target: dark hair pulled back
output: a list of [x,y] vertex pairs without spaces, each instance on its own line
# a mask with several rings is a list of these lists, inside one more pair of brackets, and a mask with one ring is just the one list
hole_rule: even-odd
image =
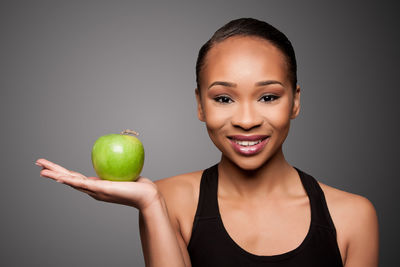
[[198,55],[196,65],[196,81],[197,87],[200,93],[200,80],[201,72],[205,63],[205,58],[209,50],[216,44],[234,36],[252,36],[261,38],[268,41],[282,51],[286,58],[288,69],[288,73],[291,83],[293,92],[295,90],[297,83],[297,67],[295,53],[291,43],[287,37],[284,34],[274,27],[266,22],[251,18],[239,18],[241,19],[236,19],[229,22],[216,31],[213,35],[201,48]]

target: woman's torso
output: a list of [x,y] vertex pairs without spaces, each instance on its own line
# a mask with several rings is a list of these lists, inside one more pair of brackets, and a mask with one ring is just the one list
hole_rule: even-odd
[[[282,213],[277,213],[279,208],[267,218],[268,212],[260,216],[249,216],[249,214],[257,214],[257,212],[246,212],[240,204],[237,208],[223,209],[228,206],[219,204],[224,203],[218,194],[218,169],[216,165],[205,171],[202,175],[199,191],[199,200],[188,246],[188,250],[193,266],[319,266],[342,266],[342,261],[336,238],[336,230],[327,208],[323,192],[314,178],[298,170],[300,178],[309,199],[309,204],[301,200],[296,204],[281,209],[290,210],[289,215]],[[294,222],[295,216],[290,214],[300,214]],[[243,229],[237,228],[241,221]],[[303,213],[308,209],[307,216]],[[224,214],[223,210],[231,211]],[[264,210],[271,210],[266,206]]]
[[[339,211],[347,201],[348,193],[319,183],[314,178],[315,186],[323,189],[322,196],[325,191],[326,202],[312,201],[321,207],[318,216],[326,221],[316,228],[316,217],[311,227],[310,206],[307,193],[304,199],[300,199],[293,205],[280,210],[287,210],[279,213],[279,209],[272,210],[262,206],[266,211],[263,217],[253,215],[259,213],[258,210],[252,211],[253,207],[247,211],[242,212],[247,203],[233,209],[231,204],[215,194],[208,194],[209,196],[215,195],[214,208],[215,214],[210,215],[213,226],[209,230],[214,232],[210,235],[211,239],[207,241],[213,244],[218,243],[220,247],[228,247],[227,255],[237,254],[256,262],[271,262],[284,260],[295,254],[304,255],[307,250],[305,245],[310,239],[313,243],[316,237],[324,239],[329,235],[330,248],[327,253],[331,255],[338,264],[332,266],[341,266],[341,262],[345,262],[347,245],[347,240],[342,230],[343,226],[342,219],[343,215]],[[166,199],[177,199],[169,202],[171,216],[177,219],[180,232],[192,258],[193,265],[196,266],[196,257],[193,252],[197,250],[207,254],[207,247],[219,255],[218,249],[193,241],[196,235],[207,236],[204,230],[193,228],[193,219],[198,210],[200,195],[200,184],[202,180],[202,171],[178,176],[161,181],[164,188],[169,187],[174,190],[164,190],[170,194]],[[315,229],[321,230],[323,234],[315,235]],[[322,256],[324,253],[314,251],[314,255]],[[291,266],[289,265],[270,265],[260,265],[262,266]],[[236,266],[242,266],[237,262],[242,259],[235,260]],[[308,182],[313,178],[306,174]],[[272,257],[262,256],[258,255],[273,255]],[[337,232],[337,243],[334,236]],[[323,212],[329,215],[324,217]],[[239,210],[236,215],[234,210]],[[265,219],[265,223],[259,222]],[[329,204],[329,211],[326,205]],[[171,184],[166,186],[163,184]]]

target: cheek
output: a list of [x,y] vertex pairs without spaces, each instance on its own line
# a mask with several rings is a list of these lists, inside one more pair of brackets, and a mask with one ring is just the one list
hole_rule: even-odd
[[289,120],[287,114],[286,110],[281,108],[282,109],[275,109],[269,112],[267,116],[268,117],[268,121],[276,128],[284,128],[288,121]]
[[284,101],[288,103],[281,103],[275,107],[267,110],[264,114],[265,114],[265,118],[268,122],[275,130],[280,131],[287,131],[290,125],[290,104],[288,101]]
[[271,114],[271,118],[273,116],[270,121],[275,133],[275,140],[276,144],[283,144],[285,141],[288,135],[290,127],[290,122],[291,122],[288,114],[289,114],[286,108],[282,108],[279,110],[275,110],[274,114]]
[[217,107],[215,104],[210,101],[208,101],[204,106],[204,108],[205,122],[208,130],[212,132],[223,129],[225,125],[229,122],[229,119],[231,115],[231,112],[226,108],[221,107]]

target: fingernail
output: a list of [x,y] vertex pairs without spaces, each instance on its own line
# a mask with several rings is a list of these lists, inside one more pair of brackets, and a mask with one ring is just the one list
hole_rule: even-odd
[[35,165],[42,167],[42,165],[36,162],[35,161]]

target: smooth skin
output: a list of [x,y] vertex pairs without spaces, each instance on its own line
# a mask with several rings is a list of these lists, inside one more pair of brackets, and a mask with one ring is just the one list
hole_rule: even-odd
[[[207,54],[206,63],[201,76],[200,89],[196,89],[198,118],[205,123],[210,138],[222,153],[219,168],[218,202],[222,220],[227,231],[234,241],[245,250],[256,255],[272,255],[281,254],[294,249],[301,244],[307,233],[310,222],[310,210],[309,201],[296,170],[285,160],[282,150],[282,145],[288,134],[291,120],[296,118],[300,111],[300,86],[293,92],[288,75],[285,57],[281,51],[267,41],[253,37],[232,37],[215,45]],[[87,178],[80,174],[65,169],[44,159],[37,161],[43,168],[41,175],[60,181],[90,195],[96,199],[136,207],[141,211],[139,221],[146,266],[174,266],[159,259],[173,260],[175,266],[191,266],[187,248],[191,234],[193,221],[198,202],[200,181],[202,170],[159,180],[153,183],[149,179],[141,178],[135,183],[101,181],[95,178]],[[323,184],[319,183],[325,195],[330,213],[335,224],[340,252],[345,267],[378,267],[378,247],[379,239],[377,214],[371,202],[364,197],[339,190]],[[234,135],[259,135],[270,135],[269,143],[258,153],[250,156],[241,154],[234,150],[228,137]],[[167,243],[159,246],[160,239]]]

